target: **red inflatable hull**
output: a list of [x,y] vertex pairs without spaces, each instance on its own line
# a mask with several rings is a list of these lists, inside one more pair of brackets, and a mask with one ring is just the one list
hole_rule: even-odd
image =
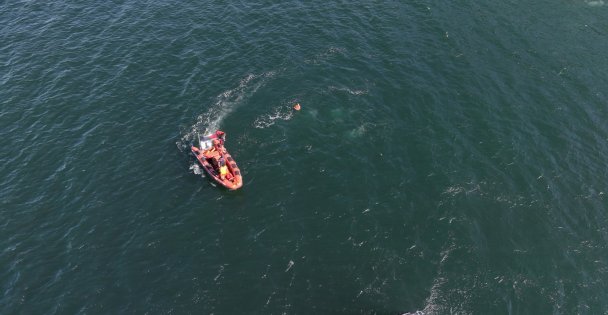
[[230,190],[235,190],[241,188],[243,184],[242,177],[240,170],[231,155],[224,149],[220,153],[225,159],[228,172],[231,176],[229,176],[223,179],[221,178],[219,173],[209,161],[201,154],[198,153],[202,151],[200,149],[192,145],[192,151],[195,156],[200,164],[210,177],[216,182],[226,188]]

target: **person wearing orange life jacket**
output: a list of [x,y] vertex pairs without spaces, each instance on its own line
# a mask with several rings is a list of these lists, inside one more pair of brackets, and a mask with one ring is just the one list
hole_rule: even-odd
[[220,139],[214,139],[212,142],[215,148],[218,152],[222,152],[223,150],[223,141]]

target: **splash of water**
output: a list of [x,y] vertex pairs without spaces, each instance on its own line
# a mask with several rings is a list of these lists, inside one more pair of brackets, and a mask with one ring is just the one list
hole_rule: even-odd
[[195,174],[198,175],[203,175],[204,177],[204,174],[198,164],[192,164],[189,169]]

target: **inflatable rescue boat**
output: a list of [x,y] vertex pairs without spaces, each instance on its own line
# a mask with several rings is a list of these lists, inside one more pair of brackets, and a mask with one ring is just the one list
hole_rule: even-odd
[[192,152],[200,164],[214,181],[226,188],[230,190],[235,190],[241,188],[243,184],[241,173],[236,163],[232,157],[223,146],[225,137],[224,132],[218,130],[213,134],[204,136],[198,135],[199,146],[191,145]]

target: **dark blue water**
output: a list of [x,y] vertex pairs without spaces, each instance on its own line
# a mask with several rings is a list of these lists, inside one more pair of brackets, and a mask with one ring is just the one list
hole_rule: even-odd
[[[606,94],[608,66],[608,6],[604,1],[474,2],[381,2],[185,3],[173,1],[46,2],[0,1],[0,185],[0,314],[407,314],[602,314],[608,307],[608,180],[608,98]],[[227,132],[226,145],[244,174],[244,188],[233,193],[212,185],[188,153],[195,136],[219,128]],[[291,110],[294,103],[301,103],[302,111]]]

